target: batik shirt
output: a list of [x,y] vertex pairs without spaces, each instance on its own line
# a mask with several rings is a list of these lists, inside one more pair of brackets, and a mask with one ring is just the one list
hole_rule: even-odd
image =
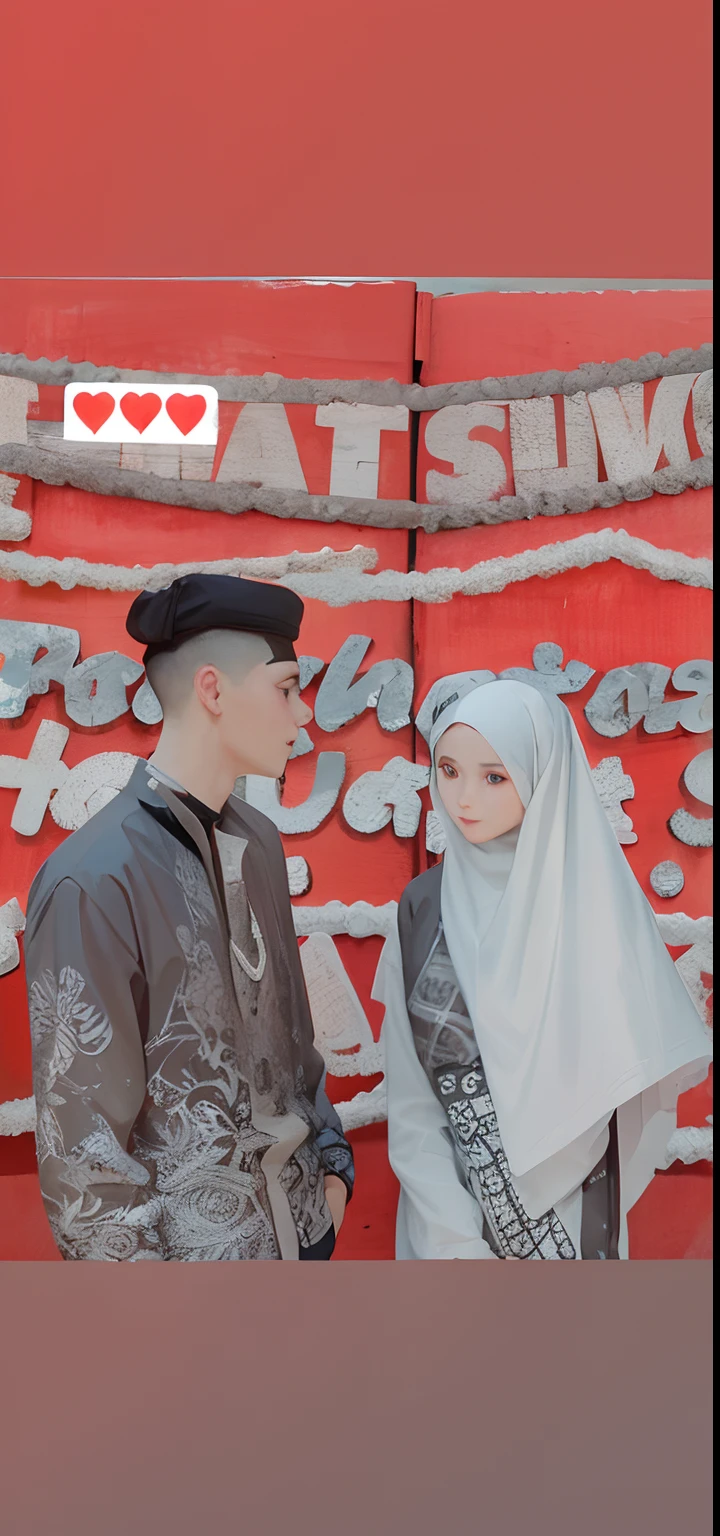
[[[277,831],[263,815],[231,796],[209,841],[198,818],[139,762],[127,788],[52,854],[35,879],[29,898],[25,948],[32,1037],[40,1185],[53,1232],[64,1258],[113,1260],[172,1259],[185,1261],[294,1258],[327,1236],[332,1224],[324,1192],[325,1174],[338,1174],[352,1191],[352,1153],[324,1090],[324,1064],[316,1049],[292,920],[284,858]],[[184,841],[168,827],[168,814],[182,823]]]

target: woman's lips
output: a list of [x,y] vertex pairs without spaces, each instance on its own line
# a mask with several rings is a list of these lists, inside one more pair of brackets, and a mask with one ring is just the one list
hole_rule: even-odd
[[475,825],[480,824],[478,820],[460,816],[458,819],[465,825]]

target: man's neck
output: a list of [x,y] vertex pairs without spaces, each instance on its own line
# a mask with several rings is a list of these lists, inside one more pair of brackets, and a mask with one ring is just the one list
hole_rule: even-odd
[[233,790],[236,776],[224,763],[219,763],[207,749],[207,742],[198,743],[188,739],[188,732],[177,732],[165,724],[155,750],[149,760],[150,764],[182,786],[193,797],[214,811],[219,813]]

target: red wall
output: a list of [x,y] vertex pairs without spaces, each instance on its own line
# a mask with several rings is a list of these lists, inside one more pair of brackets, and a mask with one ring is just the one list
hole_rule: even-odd
[[[635,798],[623,807],[632,818],[638,841],[624,850],[654,909],[699,917],[712,911],[712,851],[683,846],[670,833],[666,820],[683,803],[699,815],[707,814],[679,785],[683,769],[712,739],[678,729],[658,737],[646,736],[641,725],[621,738],[600,737],[586,722],[583,709],[603,673],[621,664],[650,660],[670,665],[712,654],[712,596],[708,591],[667,583],[613,561],[583,572],[571,571],[546,579],[536,577],[496,594],[474,598],[456,596],[450,604],[414,605],[414,634],[417,697],[442,673],[481,667],[496,671],[512,665],[531,666],[533,645],[546,639],[560,644],[566,657],[588,662],[597,674],[579,694],[565,697],[593,766],[604,756],[618,755],[635,785]],[[700,345],[712,337],[712,295],[691,293],[494,294],[434,299],[425,332],[423,384],[563,367]],[[416,567],[423,570],[439,565],[460,567],[609,527],[694,556],[712,555],[712,490],[700,490],[585,514],[417,536]],[[633,1257],[709,1257],[712,1189],[710,1165],[675,1166],[656,1178],[629,1218]],[[659,900],[649,885],[650,870],[661,860],[676,860],[685,872],[685,888],[676,900]],[[702,1125],[712,1109],[709,1083],[680,1100],[679,1123]],[[417,498],[423,499],[424,473],[434,462],[423,448],[421,424]]]
[[[0,349],[176,371],[259,373],[268,370],[294,376],[412,378],[416,294],[411,283],[349,288],[238,284],[62,283],[0,283]],[[550,639],[601,673],[624,662],[655,660],[672,664],[709,653],[710,594],[611,564],[524,583],[492,596],[413,607],[400,602],[335,609],[309,602],[301,649],[327,660],[352,631],[373,635],[367,662],[393,655],[415,661],[416,706],[435,677],[472,667],[530,666],[533,644]],[[424,301],[417,342],[424,383],[559,367],[699,344],[710,339],[710,306],[705,293],[487,295]],[[23,550],[125,563],[217,558],[365,544],[378,550],[380,568],[408,569],[409,539],[404,532],[187,511],[24,482],[16,502],[34,511],[33,531]],[[636,799],[627,805],[639,837],[627,856],[649,896],[648,872],[660,858],[676,858],[687,874],[682,897],[661,907],[698,916],[710,911],[710,853],[678,845],[666,828],[667,817],[685,799],[677,781],[690,758],[708,742],[679,730],[657,739],[638,730],[613,742],[588,728],[582,710],[597,681],[568,701],[592,761],[618,754],[636,783]],[[459,566],[610,526],[693,555],[710,553],[710,492],[704,490],[583,515],[417,537],[416,567]],[[286,853],[302,853],[310,864],[314,886],[303,902],[392,900],[425,860],[422,839],[399,840],[390,827],[370,837],[351,832],[338,809],[314,835],[286,838]],[[679,1257],[707,1247],[710,1216],[710,1169],[703,1165],[658,1176],[633,1216],[633,1250],[637,1257]],[[123,627],[129,596],[1,583],[2,615],[68,624],[81,630],[81,657],[115,648],[139,656]],[[386,1161],[384,1126],[354,1132],[359,1180],[337,1251],[338,1258],[390,1258],[397,1187]],[[0,1257],[44,1257],[50,1244],[34,1181],[32,1138],[0,1139]],[[59,719],[71,727],[64,759],[70,766],[94,751],[125,750],[148,755],[158,731],[140,725],[130,713],[105,728],[83,729],[66,719],[59,689],[31,699],[20,720],[0,723],[0,750],[26,755],[41,718]],[[308,793],[318,749],[344,750],[349,764],[344,787],[396,754],[413,756],[412,731],[385,734],[370,711],[328,738],[312,727],[317,751],[288,768],[288,804]],[[0,790],[0,903],[16,895],[23,906],[34,871],[63,835],[47,813],[39,835],[26,839],[8,830],[16,792]],[[0,1055],[0,1101],[32,1092],[22,968],[0,979],[0,1010],[5,1017]],[[288,412],[310,491],[328,492],[330,434],[314,427],[312,407],[291,407]],[[337,944],[377,1032],[381,1017],[368,995],[381,941],[341,938]],[[380,495],[407,496],[410,488],[410,441],[400,433],[383,435]],[[705,1087],[683,1101],[682,1118],[701,1125],[711,1106]],[[36,415],[58,416],[61,391],[42,388]],[[371,1084],[342,1078],[329,1085],[336,1100]],[[418,495],[422,500],[429,457],[423,447],[424,418],[420,424]],[[221,437],[239,408],[221,405]]]

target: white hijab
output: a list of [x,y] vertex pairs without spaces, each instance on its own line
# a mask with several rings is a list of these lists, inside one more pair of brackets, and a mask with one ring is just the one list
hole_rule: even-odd
[[[695,1081],[704,1076],[710,1053],[704,1028],[660,936],[652,910],[627,863],[596,792],[585,753],[570,714],[561,701],[515,681],[495,681],[480,686],[441,713],[431,734],[431,798],[446,835],[441,891],[441,913],[447,946],[472,1020],[511,1170],[527,1197],[528,1208],[545,1209],[564,1190],[580,1183],[598,1160],[612,1112],[669,1078],[667,1104],[656,1092],[654,1103],[671,1108],[688,1067]],[[482,846],[470,845],[448,815],[439,796],[435,762],[439,740],[452,724],[470,725],[487,740],[508,770],[526,810],[521,827]]]

